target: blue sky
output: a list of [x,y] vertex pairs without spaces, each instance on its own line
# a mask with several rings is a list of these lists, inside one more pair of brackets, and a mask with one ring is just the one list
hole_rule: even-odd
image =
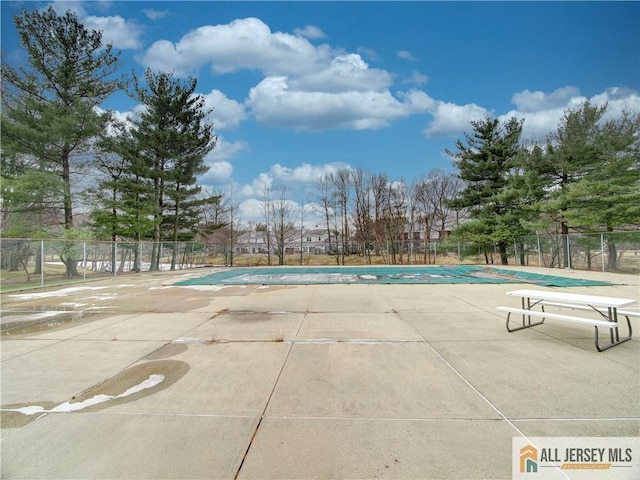
[[[2,0],[2,47],[4,60],[13,64],[23,60],[12,18],[21,8],[34,9],[53,5],[57,11],[74,10],[87,27],[104,30],[104,39],[122,51],[122,71],[143,73],[146,67],[197,77],[199,91],[214,109],[211,119],[219,136],[218,146],[206,159],[212,169],[199,180],[209,189],[232,195],[245,221],[260,220],[263,184],[278,192],[285,185],[288,199],[310,205],[317,177],[343,167],[365,169],[410,183],[436,168],[453,169],[445,153],[469,128],[469,121],[488,115],[505,119],[514,115],[525,118],[524,137],[539,140],[555,129],[564,110],[589,99],[595,103],[608,102],[611,115],[626,107],[640,113],[640,3],[634,2],[218,2],[161,1],[15,2]],[[121,93],[103,104],[123,118],[135,111],[136,103]]]

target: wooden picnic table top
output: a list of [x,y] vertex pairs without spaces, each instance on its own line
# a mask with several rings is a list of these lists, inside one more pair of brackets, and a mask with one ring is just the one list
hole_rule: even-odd
[[532,299],[573,303],[580,305],[589,305],[595,307],[605,307],[618,308],[628,306],[637,302],[636,299],[601,296],[561,292],[526,289],[512,291],[506,292],[507,295]]

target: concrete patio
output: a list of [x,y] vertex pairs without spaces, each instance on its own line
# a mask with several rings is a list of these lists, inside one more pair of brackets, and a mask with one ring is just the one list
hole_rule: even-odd
[[[29,327],[1,336],[1,478],[118,478],[323,479],[327,478],[466,479],[512,478],[512,437],[581,436],[640,437],[640,348],[638,319],[632,320],[635,339],[604,352],[595,351],[592,327],[553,321],[526,331],[507,333],[504,316],[494,307],[518,302],[504,293],[527,285],[384,285],[220,286],[178,287],[173,282],[209,272],[197,271],[135,275],[69,286],[2,294],[3,324],[15,318],[10,312],[65,309],[67,314],[53,325]],[[639,276],[527,268],[550,275],[597,279],[618,283],[609,287],[572,287],[571,292],[640,299]],[[152,385],[143,383],[151,377],[162,380]]]

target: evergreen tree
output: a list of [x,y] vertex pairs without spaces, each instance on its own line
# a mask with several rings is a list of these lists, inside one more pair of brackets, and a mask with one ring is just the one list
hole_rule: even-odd
[[[565,235],[569,233],[571,227],[567,213],[577,205],[568,196],[569,187],[597,168],[599,155],[598,151],[599,123],[606,111],[607,106],[598,107],[585,102],[580,107],[566,110],[556,131],[547,140],[544,155],[540,156],[538,163],[531,165],[533,171],[541,180],[543,187],[547,194],[540,204],[540,212],[559,225],[561,234]],[[565,266],[569,264],[565,254]]]
[[[29,64],[15,68],[2,62],[2,143],[4,151],[17,153],[30,157],[32,170],[54,174],[60,178],[63,186],[59,199],[64,215],[62,223],[67,231],[73,228],[72,174],[82,165],[82,156],[91,150],[93,138],[103,129],[107,116],[96,113],[95,107],[123,84],[110,78],[118,66],[118,55],[113,52],[111,45],[103,45],[101,32],[86,29],[71,11],[59,17],[51,7],[44,11],[23,11],[14,18]],[[69,276],[77,275],[76,259],[61,255]]]
[[455,159],[453,163],[458,169],[459,178],[466,184],[457,197],[450,204],[454,209],[468,209],[470,221],[457,229],[457,234],[468,236],[484,248],[486,261],[488,262],[487,248],[491,245],[496,245],[500,254],[502,264],[507,264],[507,246],[517,233],[521,231],[518,215],[514,215],[514,201],[508,191],[509,179],[517,165],[517,160],[520,147],[519,143],[523,122],[513,117],[501,125],[499,120],[487,116],[485,119],[471,122],[473,132],[469,134],[465,133],[465,142],[457,140],[456,145],[457,151],[446,151]]
[[[573,227],[594,231],[603,231],[611,232],[618,228],[633,225],[640,226],[640,115],[623,112],[622,116],[607,121],[598,128],[598,134],[592,147],[594,153],[592,165],[581,178],[570,184],[566,190],[566,203],[572,207],[566,211],[565,218]],[[608,271],[616,270],[617,255],[615,237],[610,235],[608,239]]]
[[[114,242],[119,239],[133,240],[139,246],[141,241],[152,238],[154,205],[153,200],[153,184],[148,177],[148,169],[138,154],[136,142],[125,124],[114,122],[99,143],[100,151],[96,163],[100,177],[99,188],[91,191],[89,195],[93,206],[92,215],[94,229],[100,238],[106,237]],[[132,271],[141,271],[140,248],[135,248]],[[112,255],[112,267],[116,269],[115,260],[115,243]]]
[[[135,96],[146,108],[138,119],[133,120],[134,127],[131,131],[141,177],[150,180],[153,186],[153,232],[154,248],[151,265],[152,269],[159,269],[159,242],[166,239],[176,242],[199,222],[202,208],[206,203],[219,200],[212,198],[199,198],[201,190],[197,183],[197,177],[209,169],[204,163],[204,158],[215,146],[217,138],[213,132],[213,126],[206,122],[207,111],[202,96],[194,94],[197,84],[197,80],[190,78],[184,82],[174,79],[171,73],[156,73],[150,70],[145,71],[146,89],[135,79]],[[176,251],[174,242],[172,264],[174,268]]]
[[[598,230],[612,231],[617,228],[638,222],[638,145],[639,125],[638,116],[624,112],[620,117],[605,121],[608,105],[594,106],[587,101],[578,107],[566,110],[556,131],[548,138],[544,149],[537,162],[530,164],[532,177],[537,177],[545,194],[536,205],[541,217],[541,224],[557,224],[561,234],[566,235],[571,231]],[[614,270],[616,260],[615,241],[609,243],[609,267]],[[564,267],[569,266],[569,254],[566,242],[562,242]]]

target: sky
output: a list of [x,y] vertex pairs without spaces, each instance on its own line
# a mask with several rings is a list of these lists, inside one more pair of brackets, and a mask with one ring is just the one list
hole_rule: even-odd
[[[218,136],[217,146],[204,160],[211,168],[198,182],[212,192],[223,193],[238,207],[238,216],[245,222],[262,220],[265,185],[278,198],[283,190],[298,213],[304,204],[304,216],[312,221],[316,179],[342,168],[362,168],[375,174],[384,173],[393,181],[412,183],[436,169],[455,171],[446,149],[455,150],[455,142],[471,130],[469,122],[489,116],[505,120],[513,116],[524,119],[523,140],[540,141],[556,129],[564,111],[588,100],[598,105],[608,101],[608,115],[615,115],[624,108],[640,113],[640,2],[404,2],[364,1],[349,2],[265,1],[117,1],[27,2],[2,0],[2,60],[15,65],[26,60],[12,18],[23,9],[41,9],[52,5],[60,15],[71,8],[87,28],[103,30],[103,39],[121,52],[121,73],[135,72],[141,79],[146,69],[172,72],[178,78],[192,77],[198,80],[197,90],[214,110],[209,118]],[[122,92],[109,98],[102,106],[124,119],[140,106]]]

